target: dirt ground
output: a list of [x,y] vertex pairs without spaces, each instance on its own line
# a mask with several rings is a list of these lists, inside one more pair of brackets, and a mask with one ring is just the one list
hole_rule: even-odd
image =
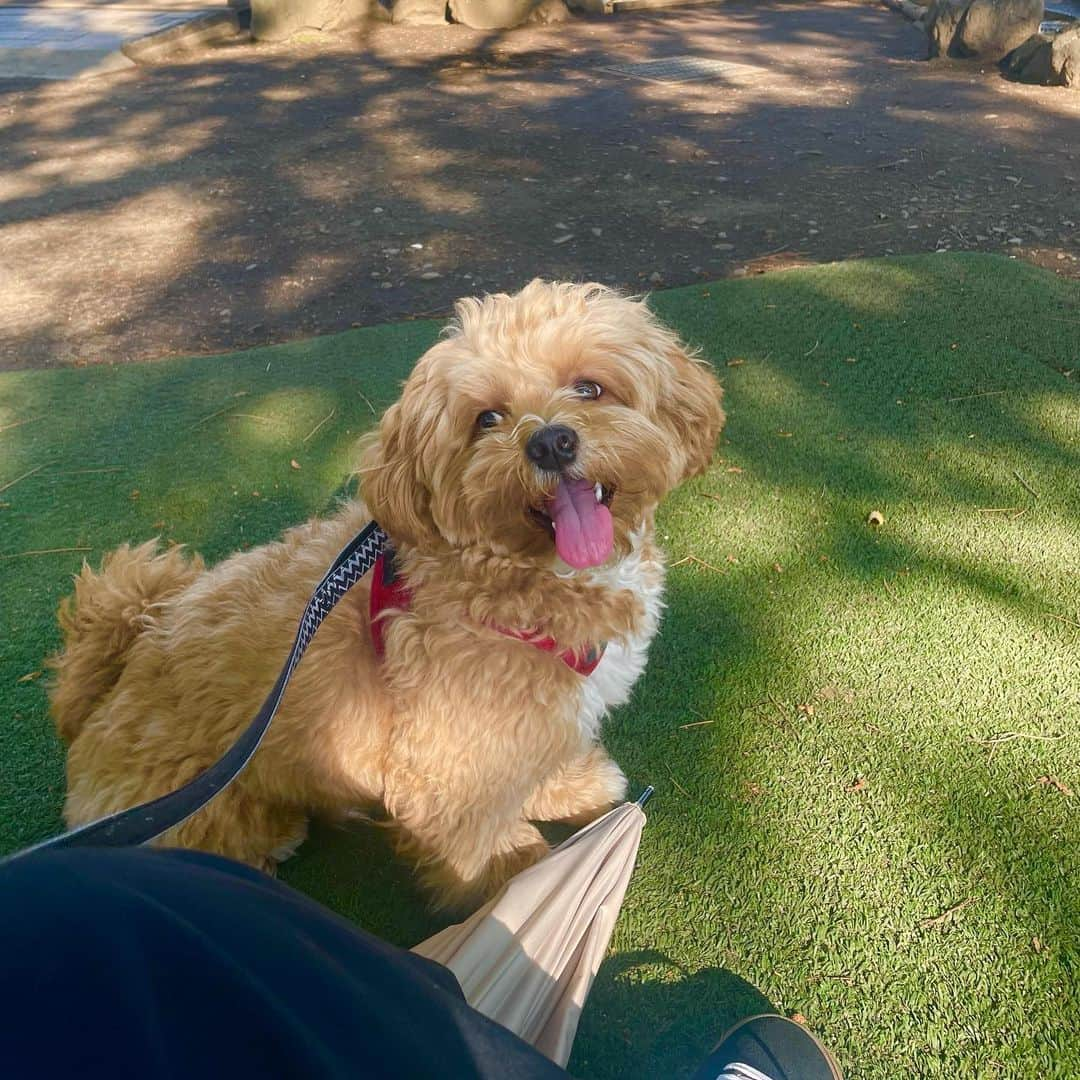
[[[322,40],[212,52],[175,66],[64,84],[0,83],[0,368],[125,361],[225,350],[395,319],[443,313],[460,294],[516,287],[534,275],[596,279],[638,291],[805,262],[948,249],[1005,252],[1080,277],[1080,94],[1009,84],[995,68],[924,62],[924,38],[899,17],[876,6],[839,3],[737,3],[677,9],[493,34],[460,28],[380,28],[356,42]],[[716,80],[663,85],[606,71],[606,65],[685,55],[749,64]]]

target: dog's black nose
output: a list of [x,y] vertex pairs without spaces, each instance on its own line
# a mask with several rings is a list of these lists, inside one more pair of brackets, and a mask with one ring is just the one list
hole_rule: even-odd
[[548,425],[537,430],[531,435],[526,444],[525,451],[530,460],[541,469],[548,471],[558,471],[574,462],[576,458],[579,442],[577,434],[574,430],[563,425]]

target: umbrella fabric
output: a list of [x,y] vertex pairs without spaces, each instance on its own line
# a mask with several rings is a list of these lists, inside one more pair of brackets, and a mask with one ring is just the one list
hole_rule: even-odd
[[463,923],[449,927],[413,948],[414,952],[444,964],[455,974],[470,1005],[511,1030],[563,1067],[569,1058],[582,1008],[609,942],[633,868],[645,819],[639,800],[617,807],[565,841],[539,862],[510,880],[496,897]]

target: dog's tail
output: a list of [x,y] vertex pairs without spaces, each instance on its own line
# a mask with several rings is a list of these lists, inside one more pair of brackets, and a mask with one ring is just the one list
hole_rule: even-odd
[[133,548],[125,544],[105,557],[98,573],[85,564],[75,580],[75,593],[61,601],[58,616],[64,639],[63,650],[49,662],[57,674],[50,692],[52,714],[60,737],[69,744],[77,737],[90,713],[117,682],[135,640],[153,624],[163,602],[186,588],[205,568],[199,556],[189,559],[178,546],[160,554],[155,540]]

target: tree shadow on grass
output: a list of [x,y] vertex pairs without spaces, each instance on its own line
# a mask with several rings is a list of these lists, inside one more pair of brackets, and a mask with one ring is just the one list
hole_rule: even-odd
[[[1074,346],[1041,317],[1074,299],[1074,291],[1025,270],[1006,278],[995,261],[940,261],[864,266],[866,289],[841,268],[722,287],[711,304],[698,291],[659,298],[656,306],[685,334],[706,344],[727,384],[731,421],[718,465],[671,500],[659,518],[675,557],[693,552],[713,567],[689,563],[671,570],[666,619],[634,700],[610,719],[605,739],[636,787],[651,781],[659,787],[621,934],[647,929],[636,944],[653,951],[647,927],[700,932],[692,901],[728,920],[687,950],[662,949],[687,970],[737,967],[779,1001],[773,954],[826,1015],[866,1008],[843,983],[811,983],[830,976],[833,953],[871,969],[865,984],[905,1031],[890,979],[915,990],[930,952],[918,919],[935,916],[987,881],[1001,919],[1030,926],[1054,951],[1008,958],[1023,994],[1035,994],[1072,969],[1074,902],[1060,886],[1074,830],[1051,791],[1016,792],[1023,770],[991,767],[969,737],[990,735],[970,697],[952,708],[953,676],[929,668],[955,654],[977,660],[987,638],[980,622],[999,619],[1026,650],[1060,664],[1062,719],[1071,705],[1062,625],[1040,622],[1044,607],[1071,597],[1062,561],[1050,551],[1050,569],[1036,576],[1039,539],[1060,545],[1075,520],[1076,449],[1060,421],[1077,391],[1056,368]],[[341,491],[353,439],[375,417],[358,393],[382,407],[437,328],[413,328],[377,368],[379,336],[364,335],[226,362],[118,373],[61,372],[37,398],[32,378],[11,385],[21,414],[57,417],[5,433],[5,478],[47,460],[49,467],[11,490],[11,542],[42,547],[59,537],[91,540],[99,550],[150,533],[162,506],[174,498],[187,535],[215,559],[327,507],[327,492]],[[55,778],[60,752],[49,732],[39,683],[15,684],[56,640],[51,610],[68,583],[56,563],[0,564],[8,610],[7,700],[29,701],[4,757],[7,843],[14,847],[52,831],[60,796]],[[602,1076],[637,1068],[632,1038],[653,1039],[648,1062],[690,1061],[719,1030],[728,999],[753,1004],[723,973],[672,978],[659,961],[634,975],[606,967],[594,996],[602,1012],[583,1026],[580,1054]],[[391,940],[410,946],[440,925],[379,831],[318,828],[282,877]],[[886,949],[866,926],[856,854],[879,860],[890,883],[902,880],[888,862],[902,854],[936,883],[921,895],[875,896],[871,911],[906,922]],[[958,634],[930,643],[903,683],[923,609],[963,599],[972,603]],[[1012,468],[1043,490],[1022,518],[977,525],[976,513],[1020,494]],[[962,922],[942,949],[950,979],[978,963],[981,939]],[[815,691],[856,679],[873,704],[824,704]],[[243,411],[276,417],[282,427],[227,415],[204,421],[239,393]],[[72,480],[56,470],[122,463],[129,472]],[[754,867],[785,883],[784,896],[754,893]],[[875,534],[864,524],[864,511],[886,500],[887,528]],[[848,788],[869,762],[875,803]],[[1045,679],[1023,722],[1047,719]],[[984,645],[1010,671],[1018,644]],[[641,1034],[649,1012],[635,1002],[677,1019]],[[847,635],[841,656],[830,651],[831,618]],[[1053,744],[1022,767],[1048,773]],[[904,709],[936,709],[939,731]],[[1051,1014],[1029,997],[1036,1031]],[[332,408],[336,415],[306,444],[302,439]],[[803,822],[807,807],[834,816],[825,822]],[[889,676],[888,697],[873,698],[877,677]],[[977,928],[996,949],[1000,936],[991,923]],[[1008,340],[1028,304],[1030,328]],[[949,398],[1005,389],[1009,393],[952,402]],[[1014,546],[977,546],[1000,533]],[[818,798],[823,785],[839,793],[831,805]],[[993,717],[993,687],[980,688]],[[816,701],[817,717],[796,709]],[[724,943],[746,933],[739,951]],[[838,836],[851,851],[829,849]]]

